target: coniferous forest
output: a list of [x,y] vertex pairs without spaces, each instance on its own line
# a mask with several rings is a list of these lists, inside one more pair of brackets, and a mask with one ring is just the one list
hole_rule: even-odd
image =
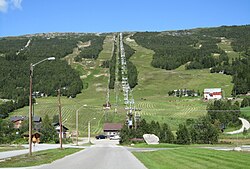
[[87,49],[80,49],[80,57],[89,57],[92,50],[94,50],[94,58],[96,58],[101,50],[100,47],[103,43],[104,36],[99,36],[92,34],[82,34],[84,35],[74,36],[67,35],[51,37],[39,36],[25,37],[27,36],[17,37],[8,37],[0,39],[0,82],[0,98],[12,100],[5,104],[1,104],[1,116],[6,117],[8,113],[18,108],[28,105],[29,101],[28,97],[29,95],[29,86],[30,64],[34,64],[49,57],[55,57],[56,59],[52,61],[46,61],[34,67],[33,78],[33,91],[42,93],[47,96],[56,96],[58,88],[62,89],[61,94],[68,97],[74,97],[79,93],[80,93],[83,87],[83,83],[79,75],[63,58],[67,55],[72,53],[74,48],[76,48],[79,42],[94,41]]

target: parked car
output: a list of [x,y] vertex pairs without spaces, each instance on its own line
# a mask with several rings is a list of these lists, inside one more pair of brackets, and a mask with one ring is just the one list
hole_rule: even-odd
[[113,135],[115,136],[110,136],[110,140],[120,140],[120,136],[118,135]]
[[106,139],[108,137],[104,135],[98,135],[94,138],[99,139]]

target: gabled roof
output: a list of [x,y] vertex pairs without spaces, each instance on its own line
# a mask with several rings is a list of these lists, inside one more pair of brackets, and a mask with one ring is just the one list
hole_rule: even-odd
[[42,120],[42,118],[38,116],[33,116],[33,122],[41,122]]
[[221,88],[206,88],[205,90],[204,88],[204,93],[209,92],[221,92]]
[[[59,123],[53,123],[52,125],[57,129],[58,129],[59,131],[60,127]],[[63,125],[62,126],[63,130],[70,130],[68,128]]]
[[[28,120],[28,117],[24,116],[12,116],[10,119],[11,122],[21,121],[26,120]],[[42,118],[38,116],[34,116],[33,118],[33,122],[41,122],[42,120]]]
[[104,132],[105,130],[120,131],[122,128],[122,124],[120,123],[104,123],[104,129],[103,127]]
[[21,121],[28,119],[26,116],[13,116],[11,117],[10,118],[11,123],[12,122]]

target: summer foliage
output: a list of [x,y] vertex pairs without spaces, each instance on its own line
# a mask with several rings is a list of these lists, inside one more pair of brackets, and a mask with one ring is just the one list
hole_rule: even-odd
[[165,122],[161,126],[158,122],[152,121],[148,124],[144,118],[139,124],[136,130],[135,128],[130,129],[125,124],[123,128],[122,128],[120,136],[121,136],[121,140],[120,142],[124,144],[132,142],[136,142],[141,141],[135,138],[142,138],[144,133],[145,134],[154,134],[159,137],[160,141],[160,143],[165,143],[188,144],[194,143],[203,144],[207,144],[216,143],[218,142],[219,130],[217,127],[210,122],[208,117],[202,117],[198,119],[189,121],[185,124],[180,124],[179,127],[176,132],[176,139],[170,128]]
[[[57,59],[53,61],[48,61],[35,66],[33,80],[33,91],[38,91],[48,96],[57,96],[57,89],[61,88],[62,95],[69,97],[74,97],[79,93],[80,93],[83,87],[83,83],[78,73],[67,64],[67,62],[61,59],[73,52],[73,49],[78,47],[78,44],[84,42],[94,40],[86,50],[79,47],[80,53],[79,57],[90,57],[91,52],[95,59],[101,50],[104,37],[102,36],[97,36],[93,34],[82,34],[77,36],[70,34],[48,37],[44,36],[20,37],[16,37],[0,38],[0,79],[1,79],[0,86],[0,98],[10,99],[14,100],[13,106],[8,106],[9,111],[4,106],[0,109],[4,109],[1,113],[1,117],[7,117],[9,112],[22,107],[28,105],[30,63],[36,63],[39,61],[52,56]],[[12,104],[8,101],[8,105]]]

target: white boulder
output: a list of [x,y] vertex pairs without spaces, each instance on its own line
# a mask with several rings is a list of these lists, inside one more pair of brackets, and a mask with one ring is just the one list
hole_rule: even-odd
[[156,135],[152,134],[144,134],[143,137],[147,144],[159,144],[159,139]]

